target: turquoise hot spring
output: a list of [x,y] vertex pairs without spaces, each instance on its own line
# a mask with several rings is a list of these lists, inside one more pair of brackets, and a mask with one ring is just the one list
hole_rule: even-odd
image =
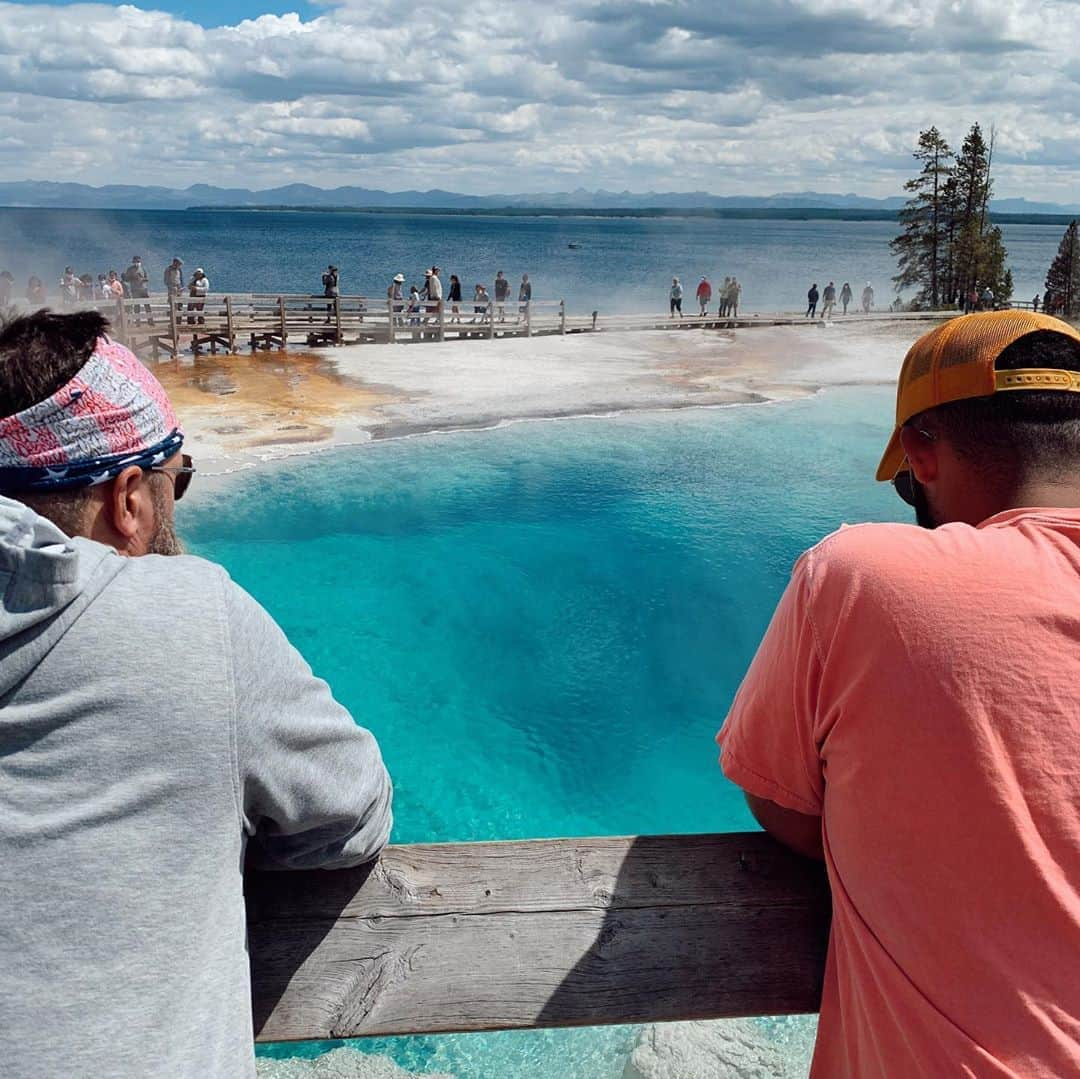
[[[874,468],[891,426],[892,392],[884,387],[836,388],[799,401],[506,424],[495,429],[416,436],[295,457],[206,482],[181,506],[180,526],[191,551],[222,563],[264,605],[359,722],[376,732],[395,782],[395,843],[588,835],[731,831],[755,827],[738,790],[721,777],[713,739],[799,553],[844,522],[910,519],[890,487],[873,482]],[[364,1051],[388,1054],[407,1068],[473,1077],[619,1079],[634,1034],[627,1028],[371,1040],[352,1044]],[[330,1045],[262,1046],[262,1056],[313,1056]]]

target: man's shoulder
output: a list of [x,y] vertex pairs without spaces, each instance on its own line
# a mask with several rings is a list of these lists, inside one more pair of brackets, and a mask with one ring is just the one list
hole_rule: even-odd
[[[203,611],[222,605],[227,590],[237,588],[223,567],[200,557],[188,555],[169,556],[145,555],[138,557],[124,558],[121,570],[112,578],[111,587],[125,594],[124,602],[134,598],[153,604],[160,610],[173,611]],[[88,540],[76,539],[74,543],[101,546]]]
[[930,530],[913,524],[895,523],[863,523],[842,526],[807,551],[803,558],[811,578],[816,581],[852,582],[856,577],[863,581],[875,578],[904,579],[926,582],[947,571],[952,560],[968,560],[978,549],[980,538],[979,531],[966,525],[952,525]]
[[913,524],[889,523],[869,523],[841,527],[806,552],[800,564],[814,594],[820,598],[829,593],[886,597],[890,603],[937,601],[944,595],[959,592],[969,596],[983,588],[993,590],[999,580],[1001,567],[1016,556],[1008,540],[1008,530],[990,530],[956,522],[929,530]]

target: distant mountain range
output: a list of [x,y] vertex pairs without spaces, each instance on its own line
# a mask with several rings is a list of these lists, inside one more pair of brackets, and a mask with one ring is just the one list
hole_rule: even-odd
[[[662,210],[751,209],[789,210],[814,208],[887,212],[899,209],[905,201],[900,197],[879,199],[850,194],[836,194],[807,191],[757,197],[712,195],[705,192],[620,192],[578,189],[569,192],[474,196],[437,189],[390,192],[353,186],[325,189],[302,183],[256,191],[199,184],[183,189],[128,185],[93,186],[49,181],[0,182],[0,206],[18,207],[121,209],[183,209],[194,206],[205,207],[403,208],[494,211],[500,209]],[[1080,204],[1064,205],[1030,201],[1021,197],[992,200],[991,212],[1030,215],[1080,215]]]

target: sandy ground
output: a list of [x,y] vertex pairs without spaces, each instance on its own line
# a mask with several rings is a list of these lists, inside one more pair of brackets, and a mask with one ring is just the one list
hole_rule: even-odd
[[881,322],[756,328],[732,332],[699,330],[593,334],[488,341],[356,346],[303,352],[187,357],[153,367],[176,405],[187,434],[186,444],[206,474],[230,472],[286,455],[427,431],[486,427],[513,420],[754,402],[805,395],[831,385],[893,383],[907,347],[929,327],[928,323]]

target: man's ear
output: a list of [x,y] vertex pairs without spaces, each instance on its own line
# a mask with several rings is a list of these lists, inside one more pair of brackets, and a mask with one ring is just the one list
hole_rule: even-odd
[[900,428],[900,441],[915,479],[921,484],[933,482],[938,477],[938,443],[914,427],[906,426]]
[[130,466],[116,476],[105,493],[103,510],[113,531],[123,540],[125,547],[132,548],[138,545],[139,538],[152,532],[154,511],[149,474],[137,466]]

